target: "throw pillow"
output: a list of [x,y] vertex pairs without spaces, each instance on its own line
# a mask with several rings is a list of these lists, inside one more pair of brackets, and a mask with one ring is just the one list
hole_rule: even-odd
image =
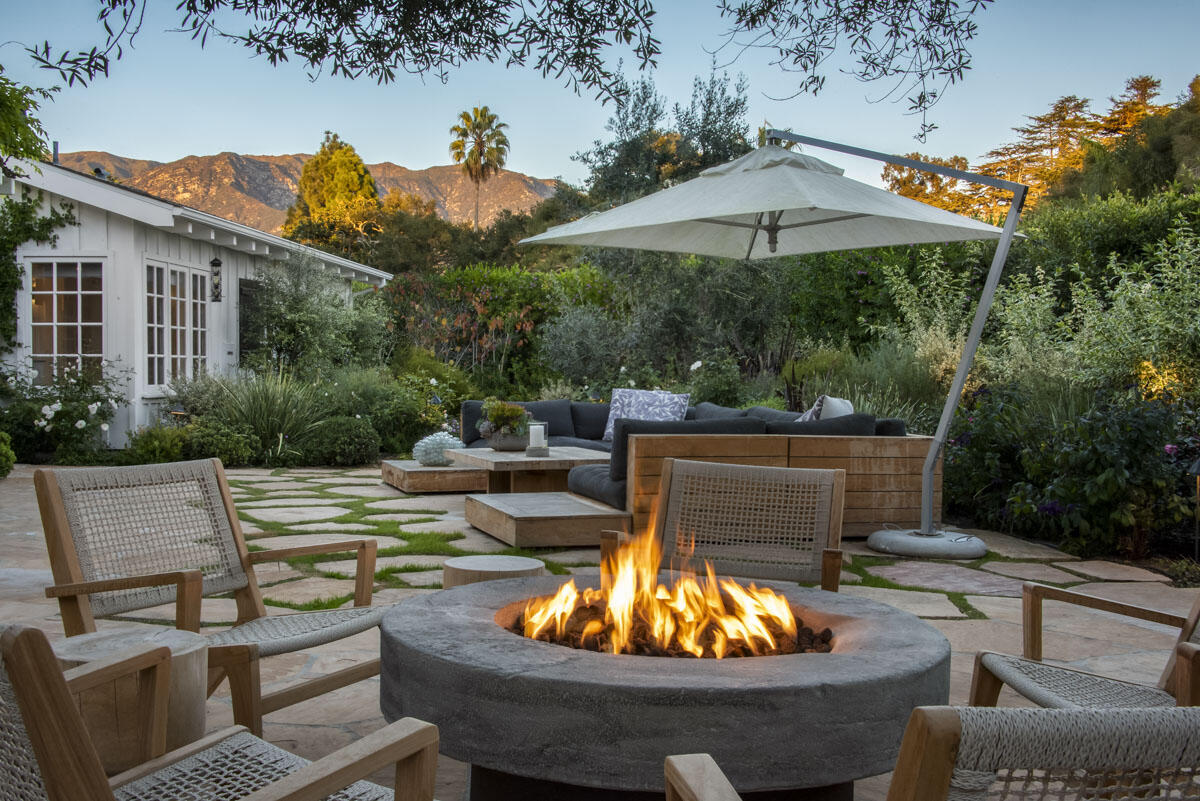
[[835,418],[855,413],[853,404],[847,400],[821,394],[816,400],[812,407],[795,420],[795,422],[805,422],[809,421]]
[[603,440],[610,442],[613,438],[613,425],[618,418],[653,421],[671,421],[684,420],[687,410],[690,394],[674,394],[669,392],[619,388],[615,388],[612,392],[609,413],[604,433]]

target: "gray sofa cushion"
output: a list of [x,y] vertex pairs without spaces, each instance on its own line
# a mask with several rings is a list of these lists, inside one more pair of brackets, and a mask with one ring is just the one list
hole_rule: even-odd
[[624,510],[626,505],[626,492],[627,484],[626,480],[614,481],[610,478],[607,465],[581,465],[571,469],[568,475],[568,490],[575,493],[607,504],[615,508]]
[[766,422],[794,422],[801,414],[797,412],[785,411],[762,406],[756,406],[746,410],[746,416],[762,420]]
[[707,402],[700,402],[695,407],[694,419],[699,420],[719,419],[741,417],[745,417],[748,411],[741,409],[736,409]]
[[528,411],[534,420],[547,422],[547,437],[572,437],[577,436],[571,410],[571,402],[566,399],[516,403]]
[[571,413],[574,424],[575,437],[592,440],[602,440],[609,413],[610,405],[605,403],[571,402]]
[[861,413],[854,413],[824,420],[815,420],[799,422],[766,422],[766,434],[860,436],[873,436],[875,432],[876,418],[872,415]]
[[628,437],[632,434],[761,434],[766,432],[766,425],[763,421],[746,417],[711,420],[655,421],[632,420],[623,418],[617,420],[614,425],[614,434],[609,468],[610,478],[615,481],[624,481],[627,476],[627,460]]
[[606,452],[609,452],[611,448],[611,443],[598,440],[594,440],[577,437],[564,437],[550,436],[547,443],[552,447],[573,447],[589,449]]
[[877,436],[907,436],[905,420],[897,418],[877,418],[874,433]]
[[482,439],[477,426],[482,414],[482,401],[476,400],[467,400],[462,403],[460,411],[460,437],[467,446],[471,447],[474,442]]

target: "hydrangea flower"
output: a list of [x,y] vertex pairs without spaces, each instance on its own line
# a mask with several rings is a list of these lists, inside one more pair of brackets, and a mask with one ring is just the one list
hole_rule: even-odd
[[86,421],[82,419],[76,420],[75,427],[78,429],[82,429],[86,427]]
[[100,428],[101,432],[107,432],[109,429],[109,424],[107,423],[101,423]]
[[698,369],[702,366],[702,361],[698,360],[692,363],[690,367],[690,371],[694,371]]
[[438,382],[435,377],[431,377],[429,380],[430,385],[434,386],[438,386]]
[[97,401],[87,405],[88,412],[90,416],[94,416],[96,413],[100,404]]

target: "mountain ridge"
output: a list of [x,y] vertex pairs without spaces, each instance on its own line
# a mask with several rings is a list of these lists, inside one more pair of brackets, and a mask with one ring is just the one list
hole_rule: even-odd
[[[205,156],[191,155],[169,162],[133,158],[100,151],[77,151],[59,154],[59,165],[92,175],[98,168],[121,183],[163,199],[191,207],[278,235],[289,206],[294,202],[301,170],[312,154],[251,155],[227,151]],[[394,190],[434,201],[438,215],[454,223],[474,223],[475,188],[458,165],[438,165],[418,170],[386,161],[367,165],[382,198]],[[485,227],[504,211],[525,212],[555,192],[555,182],[504,169],[480,187],[480,224]]]

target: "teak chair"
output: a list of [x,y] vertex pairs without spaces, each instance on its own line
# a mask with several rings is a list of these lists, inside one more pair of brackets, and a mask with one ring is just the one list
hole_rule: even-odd
[[[47,596],[58,599],[67,636],[95,631],[95,618],[175,602],[177,628],[199,631],[201,597],[233,592],[238,613],[235,627],[208,636],[209,694],[228,676],[235,721],[261,736],[263,715],[379,673],[379,659],[359,663],[301,685],[262,695],[258,659],[343,639],[378,625],[385,609],[371,607],[376,549],[375,540],[359,540],[248,552],[221,463],[213,460],[122,467],[35,471],[35,484],[55,585],[46,589]],[[268,616],[252,565],[302,555],[356,550],[357,556],[354,608]]]
[[[0,798],[9,801],[193,801],[204,798],[253,801],[311,801],[328,798],[338,801],[432,801],[439,735],[435,726],[408,717],[311,764],[254,736],[238,725],[217,732],[164,755],[170,652],[164,647],[145,649],[62,673],[43,631],[23,626],[0,627]],[[140,677],[138,697],[145,763],[108,779],[71,695],[134,673]],[[390,790],[358,779],[395,764],[396,790]]]
[[699,571],[706,560],[712,563],[716,572],[726,575],[820,583],[822,590],[837,591],[842,563],[840,546],[846,471],[757,466],[665,459],[663,464],[654,531],[663,548],[663,560],[673,568],[687,567]]
[[[1053,587],[1028,582],[1023,585],[1023,642],[1024,658],[985,651],[977,654],[970,698],[972,706],[995,706],[1003,684],[1007,686],[1042,707],[1143,707],[1200,705],[1200,634],[1197,630],[1197,621],[1200,616],[1200,598],[1185,617]],[[1042,662],[1042,624],[1044,600],[1060,601],[1181,628],[1178,640],[1156,687],[1123,681]]]
[[[1107,709],[1055,709],[943,707],[917,707],[909,719],[887,796],[888,801],[1017,801],[1085,799],[1200,799],[1200,708]],[[739,801],[737,794],[708,754],[668,757],[666,761],[667,801]]]

